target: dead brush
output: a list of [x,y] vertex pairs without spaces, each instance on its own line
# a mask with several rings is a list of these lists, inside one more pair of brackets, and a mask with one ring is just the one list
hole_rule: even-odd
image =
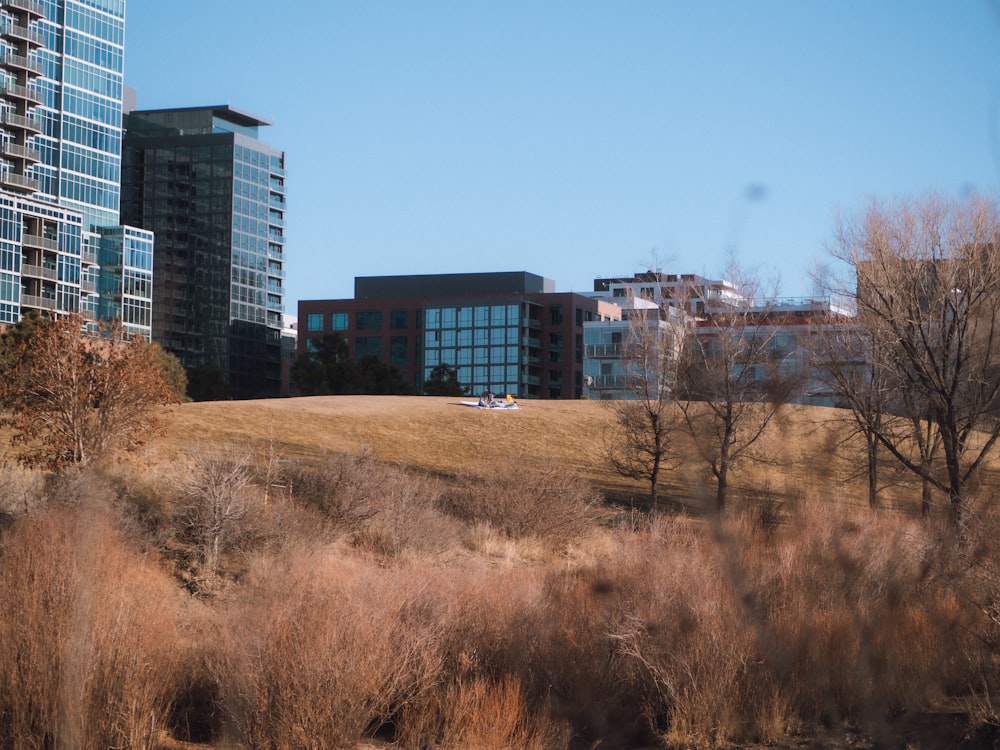
[[660,519],[635,537],[633,545],[609,575],[633,591],[628,609],[609,636],[615,642],[620,658],[627,660],[642,678],[640,708],[649,724],[667,746],[712,746],[734,741],[769,741],[781,736],[790,717],[787,701],[760,656],[754,630],[749,626],[718,562],[714,543],[702,530],[684,520]]
[[0,740],[2,746],[25,748],[72,747],[118,747],[153,748],[166,719],[177,682],[174,592],[167,576],[150,561],[125,548],[110,520],[95,508],[50,508],[21,519],[5,533],[0,582]]
[[288,495],[296,504],[317,509],[322,512],[336,530],[342,532],[355,529],[378,512],[375,502],[386,486],[396,480],[399,472],[377,464],[369,451],[357,456],[348,454],[330,454],[322,456],[318,462],[311,464],[292,462],[282,466],[275,479],[284,486]]
[[756,635],[759,654],[803,723],[852,721],[880,733],[892,732],[891,723],[902,715],[933,705],[957,676],[958,655],[967,645],[966,638],[958,637],[964,617],[955,606],[955,597],[934,575],[928,559],[934,545],[929,525],[885,513],[829,505],[809,499],[802,501],[784,524],[764,531],[750,515],[723,523],[716,532],[722,569]]
[[6,517],[12,520],[17,516],[30,513],[42,503],[44,492],[44,472],[28,468],[13,462],[6,461],[0,467],[0,518]]
[[[530,703],[517,677],[507,675],[496,681],[481,677],[476,677],[450,685],[429,705],[422,706],[423,722],[433,727],[432,739],[428,743],[404,744],[404,747],[426,747],[430,744],[442,750],[466,750],[471,747],[480,750],[560,750],[568,747],[571,733],[568,723],[548,717],[543,708]],[[412,717],[404,717],[404,721],[413,721]]]
[[485,523],[502,535],[515,539],[534,537],[556,545],[564,545],[587,533],[597,525],[611,522],[612,513],[603,505],[602,497],[589,484],[578,477],[551,466],[528,465],[513,461],[494,469],[485,477],[460,477],[457,486],[442,497],[442,510],[468,524]]
[[269,558],[259,561],[252,572],[253,581],[224,605],[217,649],[208,661],[213,680],[219,687],[218,697],[224,734],[250,747],[339,747],[351,747],[386,723],[406,705],[428,691],[438,676],[439,660],[426,632],[408,627],[405,613],[423,587],[411,577],[403,581],[368,563],[333,557],[327,548],[292,552],[284,559]]

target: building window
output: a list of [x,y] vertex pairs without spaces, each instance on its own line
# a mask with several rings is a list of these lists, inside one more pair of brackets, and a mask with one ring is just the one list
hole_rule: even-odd
[[366,337],[357,337],[355,341],[355,358],[358,360],[362,359],[365,355],[370,354],[380,358],[382,351],[382,336],[368,336]]
[[307,316],[307,331],[323,331],[323,313],[309,313]]
[[398,330],[408,328],[408,310],[404,309],[391,310],[390,317],[390,328]]
[[407,354],[408,346],[408,341],[406,336],[392,336],[390,340],[390,364],[395,366],[406,365],[408,362]]
[[348,324],[349,320],[348,313],[345,312],[331,313],[331,329],[335,331],[343,331],[348,329]]
[[380,330],[383,326],[383,318],[382,311],[358,311],[356,314],[356,328],[359,330]]

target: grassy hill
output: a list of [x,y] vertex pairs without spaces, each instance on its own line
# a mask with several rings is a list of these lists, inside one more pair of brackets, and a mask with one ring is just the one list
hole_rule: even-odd
[[[598,401],[528,401],[518,411],[488,411],[464,407],[456,397],[329,396],[275,400],[186,404],[173,407],[165,423],[165,434],[151,443],[148,460],[171,459],[197,445],[243,444],[259,452],[271,450],[285,459],[320,461],[326,454],[370,452],[377,460],[441,476],[487,474],[497,469],[545,464],[584,478],[613,500],[642,502],[649,488],[641,482],[624,479],[611,471],[604,452],[612,413]],[[734,496],[754,499],[764,494],[782,499],[806,494],[837,498],[839,502],[866,504],[862,447],[847,434],[847,416],[841,410],[790,405],[782,411],[761,440],[753,457],[735,470]],[[714,500],[714,482],[689,441],[679,435],[680,462],[662,473],[664,496],[694,511]],[[884,491],[887,506],[914,507],[916,486],[910,478],[889,472],[885,475],[893,485]]]

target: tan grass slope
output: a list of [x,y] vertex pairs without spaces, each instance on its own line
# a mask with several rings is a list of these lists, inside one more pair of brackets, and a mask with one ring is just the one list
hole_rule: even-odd
[[[644,496],[646,489],[641,482],[624,481],[609,469],[604,448],[612,415],[602,402],[591,401],[523,401],[519,410],[488,411],[462,406],[458,398],[441,397],[367,396],[330,396],[276,400],[193,403],[176,406],[165,420],[165,434],[150,444],[147,461],[167,460],[198,445],[244,444],[289,459],[320,460],[326,454],[371,452],[376,460],[436,474],[488,474],[500,467],[528,467],[541,462],[592,481],[597,488],[623,498]],[[736,470],[737,491],[787,496],[809,491],[842,496],[845,484],[860,488],[864,478],[856,477],[863,456],[840,443],[844,433],[844,414],[838,410],[790,405],[780,414],[760,444],[756,458]],[[711,480],[691,446],[682,444],[680,465],[664,474],[666,496],[694,502],[710,495]]]

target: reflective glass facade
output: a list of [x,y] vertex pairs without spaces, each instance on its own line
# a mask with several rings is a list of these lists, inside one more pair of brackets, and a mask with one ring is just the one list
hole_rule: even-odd
[[10,194],[0,194],[0,323],[15,323],[20,319],[23,309],[36,309],[52,314],[77,312],[80,308],[81,280],[81,219],[78,213]]
[[154,262],[153,339],[180,358],[185,367],[213,364],[227,376],[231,394],[238,399],[279,395],[281,386],[281,337],[284,302],[285,186],[284,154],[256,138],[257,128],[267,122],[228,107],[216,107],[132,112],[126,118],[122,211],[124,220],[155,232],[157,240]]
[[99,280],[100,304],[104,307],[97,312],[101,318],[120,317],[126,329],[133,333],[148,335],[151,328],[154,236],[152,232],[129,226],[117,226],[102,230],[99,250],[100,272]]
[[424,358],[424,380],[428,377],[435,366],[447,364],[457,368],[459,382],[468,387],[470,393],[479,393],[489,388],[497,393],[519,395],[523,390],[520,378],[522,360],[521,347],[522,332],[520,304],[494,304],[488,305],[427,307],[425,311]]
[[[125,0],[0,0],[0,187],[5,195],[18,196],[22,203],[30,198],[39,213],[46,204],[79,214],[79,221],[70,222],[74,233],[63,240],[59,222],[55,221],[55,248],[39,248],[55,254],[57,270],[55,312],[81,312],[86,318],[131,318],[130,329],[148,336],[151,329],[140,322],[149,316],[124,307],[126,297],[122,296],[125,268],[120,264],[103,267],[98,262],[108,243],[102,236],[126,238],[127,232],[118,232],[120,199]],[[39,284],[21,276],[21,307],[49,310],[48,283]],[[21,249],[29,267],[33,248]],[[110,297],[101,298],[101,289],[114,289]],[[51,234],[49,222],[43,227]]]

